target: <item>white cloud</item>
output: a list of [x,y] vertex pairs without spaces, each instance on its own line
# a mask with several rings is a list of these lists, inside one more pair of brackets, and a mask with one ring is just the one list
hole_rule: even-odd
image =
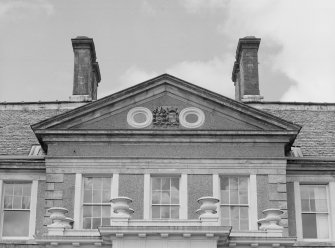
[[148,72],[142,69],[137,66],[131,66],[120,78],[120,83],[121,83],[123,88],[124,88],[143,82],[154,77],[158,76],[158,73],[154,72],[155,71],[149,72]]
[[[227,43],[236,45],[238,38],[251,35],[262,38],[263,45],[272,46],[264,43],[273,42],[280,45],[281,49],[272,60],[274,62],[271,66],[273,70],[281,72],[298,84],[291,86],[283,96],[281,100],[288,101],[328,101],[335,102],[335,61],[333,57],[335,53],[335,31],[334,27],[335,19],[335,1],[331,0],[251,0],[216,1],[194,0],[183,0],[186,10],[195,14],[200,14],[207,9],[224,8],[224,17],[216,29],[227,37]],[[262,85],[268,82],[261,82]]]
[[141,3],[141,5],[140,10],[144,13],[151,16],[155,16],[156,14],[156,10],[153,5],[146,0],[143,0]]
[[54,12],[54,6],[46,0],[28,0],[30,1],[24,0],[26,1],[20,0],[12,0],[10,1],[4,1],[0,2],[0,18],[8,18],[12,20],[20,19],[28,16],[32,14],[33,13],[37,14],[41,14],[52,15]]
[[208,61],[185,61],[177,64],[166,70],[170,74],[182,79],[198,85],[202,87],[221,94],[234,99],[234,90],[233,83],[227,75],[231,74],[232,65],[231,61],[224,60],[217,58],[213,59]]
[[[172,75],[180,78],[184,80],[210,90],[224,95],[228,97],[234,98],[234,88],[233,84],[230,79],[225,76],[231,74],[231,61],[224,61],[218,58],[213,59],[208,61],[184,61],[176,64],[167,69],[166,72]],[[121,77],[122,86],[127,87],[152,78],[157,76],[160,74],[156,72],[148,72],[143,69],[133,66],[126,71]]]
[[213,11],[219,9],[225,8],[228,2],[227,0],[183,0],[182,3],[182,4],[186,9],[189,12],[194,13],[198,13],[204,10],[209,10]]

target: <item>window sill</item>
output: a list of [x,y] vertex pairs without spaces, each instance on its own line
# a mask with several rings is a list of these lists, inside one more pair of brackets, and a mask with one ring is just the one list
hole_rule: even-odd
[[3,237],[0,239],[0,243],[13,244],[28,244],[35,243],[35,239],[27,237]]
[[328,240],[324,240],[310,239],[312,240],[308,240],[298,241],[297,240],[296,245],[301,246],[307,246],[305,247],[312,246],[312,247],[315,246],[319,246],[317,247],[321,246],[321,247],[323,246],[327,247],[331,246],[335,246],[335,241]]

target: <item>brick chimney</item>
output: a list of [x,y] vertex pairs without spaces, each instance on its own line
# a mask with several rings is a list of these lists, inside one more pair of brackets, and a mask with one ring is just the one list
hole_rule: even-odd
[[78,36],[77,38],[71,39],[74,53],[74,70],[73,93],[70,97],[70,101],[88,101],[97,100],[97,90],[98,84],[101,80],[99,65],[96,61],[96,54],[93,39],[83,36]]
[[235,86],[235,100],[245,102],[259,102],[264,98],[260,94],[259,86],[258,63],[258,50],[260,43],[261,39],[253,36],[247,36],[239,40],[236,52],[236,61],[235,61],[232,73],[232,80]]

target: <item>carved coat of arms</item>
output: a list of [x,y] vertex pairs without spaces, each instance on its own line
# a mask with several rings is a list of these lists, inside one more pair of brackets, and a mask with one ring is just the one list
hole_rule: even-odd
[[153,124],[154,126],[163,127],[168,127],[179,126],[179,117],[178,108],[174,107],[166,106],[160,106],[162,107],[157,107],[157,108],[153,110]]

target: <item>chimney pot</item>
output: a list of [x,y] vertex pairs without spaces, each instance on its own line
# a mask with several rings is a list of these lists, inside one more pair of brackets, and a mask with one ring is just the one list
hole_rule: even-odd
[[75,101],[91,101],[97,99],[97,90],[98,84],[101,80],[100,69],[97,61],[96,60],[96,54],[93,39],[85,36],[79,36],[71,40],[74,53],[74,75],[73,90],[73,94],[70,98],[70,100]]

